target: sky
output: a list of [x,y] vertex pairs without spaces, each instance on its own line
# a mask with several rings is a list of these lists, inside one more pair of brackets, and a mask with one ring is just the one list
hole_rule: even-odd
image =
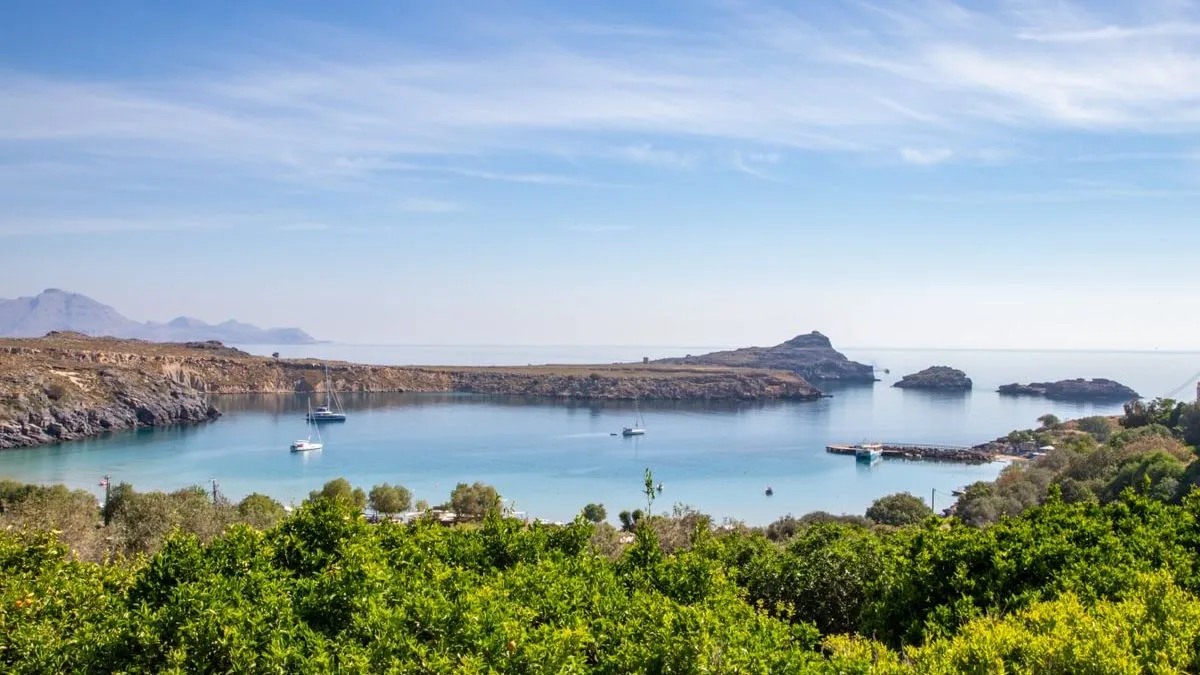
[[374,344],[607,345],[764,345],[817,328],[844,346],[1097,349],[1200,349],[1200,141],[1200,5],[1184,0],[1076,3],[1054,0],[759,2],[732,0],[647,0],[606,2],[176,2],[19,0],[0,5],[0,297],[29,296],[51,286],[85,293],[140,321],[180,316],[303,328],[321,339]]

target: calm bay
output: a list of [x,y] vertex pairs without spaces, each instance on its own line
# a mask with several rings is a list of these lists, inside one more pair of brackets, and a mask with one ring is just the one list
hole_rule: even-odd
[[[994,479],[1004,464],[970,465],[887,460],[869,467],[823,451],[827,444],[878,440],[966,445],[985,441],[1017,428],[1033,427],[1038,416],[1050,411],[1064,418],[1120,412],[1120,405],[1065,404],[1036,399],[999,397],[994,390],[1001,383],[1074,377],[1111,377],[1150,397],[1169,394],[1191,400],[1200,363],[1199,353],[1115,352],[1027,352],[846,349],[849,358],[876,365],[883,380],[873,386],[823,387],[833,397],[814,402],[713,403],[648,401],[640,404],[648,434],[637,439],[611,435],[634,420],[630,402],[575,402],[464,395],[377,394],[342,396],[350,421],[322,427],[325,450],[306,454],[288,453],[288,443],[305,435],[305,396],[214,398],[225,414],[220,421],[202,426],[139,430],[55,446],[0,452],[0,476],[29,482],[65,484],[98,492],[97,481],[106,474],[142,489],[171,489],[216,480],[222,492],[233,499],[256,490],[294,504],[329,478],[343,476],[364,488],[381,482],[402,483],[433,504],[445,500],[454,483],[480,481],[495,484],[516,510],[547,519],[568,520],[587,502],[604,502],[611,513],[645,504],[641,493],[642,471],[649,467],[664,485],[656,511],[681,502],[715,515],[762,525],[786,513],[800,514],[814,510],[860,513],[878,496],[904,490],[949,505],[951,490],[969,482]],[[710,347],[443,347],[314,345],[302,347],[255,347],[248,350],[376,363],[512,365],[628,361],[711,351]],[[900,390],[889,386],[901,375],[933,364],[961,367],[975,380],[975,392],[954,396]]]

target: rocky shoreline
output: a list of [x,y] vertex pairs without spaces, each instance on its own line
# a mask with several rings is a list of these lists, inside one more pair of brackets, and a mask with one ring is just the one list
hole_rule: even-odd
[[[213,420],[220,416],[220,412],[195,390],[164,378],[149,377],[103,368],[93,374],[89,386],[107,393],[111,398],[106,401],[72,395],[56,383],[27,382],[26,393],[20,395],[23,405],[19,411],[8,410],[0,419],[0,449],[27,447],[92,437],[107,432],[147,427],[197,423]],[[4,381],[4,399],[10,395],[10,381]]]
[[[68,334],[56,334],[36,339],[0,339],[0,449],[31,446],[88,437],[115,430],[214,420],[220,413],[206,400],[206,394],[272,394],[317,393],[325,391],[325,363],[314,360],[294,360],[255,356],[215,343],[161,344]],[[336,362],[327,364],[334,389],[341,392],[469,393],[595,400],[815,400],[822,393],[794,373],[762,369],[693,365],[638,364],[472,368],[375,366]]]

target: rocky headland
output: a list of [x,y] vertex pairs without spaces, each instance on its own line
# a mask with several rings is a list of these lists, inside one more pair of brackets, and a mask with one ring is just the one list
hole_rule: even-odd
[[1122,402],[1140,398],[1139,394],[1130,387],[1109,379],[1099,378],[1088,380],[1080,378],[1059,381],[1024,384],[1013,383],[1000,386],[997,391],[1002,395],[1013,396],[1034,396],[1059,401],[1088,402]]
[[402,367],[259,357],[214,342],[166,344],[58,333],[35,339],[0,339],[0,448],[22,447],[86,437],[112,430],[202,421],[216,418],[220,413],[207,402],[206,394],[284,394],[324,392],[326,364],[334,390],[341,392],[453,392],[583,399],[753,400],[774,399],[812,400],[822,393],[794,373],[752,368],[732,368],[706,365],[638,364],[507,367]]
[[800,335],[780,344],[770,347],[750,347],[701,355],[657,360],[655,364],[704,365],[743,368],[760,368],[789,371],[811,382],[829,381],[853,383],[872,383],[876,381],[873,366],[851,361],[844,355],[833,348],[830,339],[816,330],[811,333]]
[[916,373],[905,375],[892,386],[905,389],[939,391],[970,391],[973,385],[972,381],[963,371],[947,366],[932,366]]

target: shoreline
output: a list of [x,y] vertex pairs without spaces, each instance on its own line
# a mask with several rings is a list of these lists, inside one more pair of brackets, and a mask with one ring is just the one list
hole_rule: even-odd
[[785,371],[717,366],[649,364],[502,366],[384,366],[312,359],[281,359],[257,356],[217,343],[158,343],[58,333],[41,338],[0,338],[0,449],[38,446],[96,436],[107,431],[213,420],[221,414],[206,401],[211,395],[322,394],[327,389],[324,369],[328,368],[332,391],[340,393],[386,393],[480,394],[570,400],[762,401],[769,400],[815,401],[824,394],[797,375]]

